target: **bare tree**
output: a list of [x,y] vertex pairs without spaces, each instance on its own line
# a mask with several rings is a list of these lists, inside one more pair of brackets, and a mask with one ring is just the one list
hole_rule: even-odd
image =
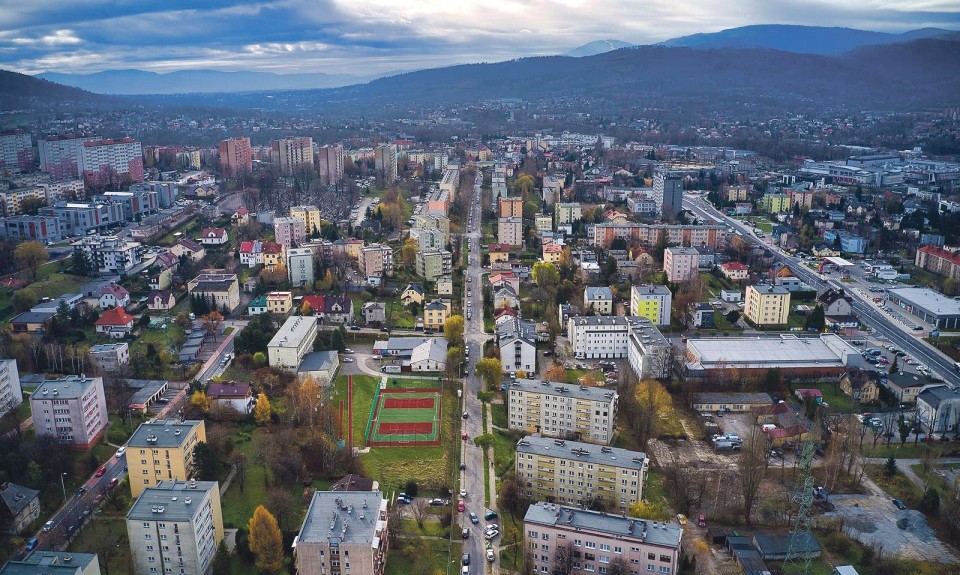
[[423,529],[424,523],[428,514],[429,506],[428,502],[422,498],[417,498],[414,503],[410,506],[413,517],[420,529]]
[[759,494],[759,490],[767,472],[767,446],[766,439],[758,427],[754,426],[744,443],[738,461],[743,499],[743,506],[744,518],[747,524],[751,524],[751,512]]
[[553,569],[550,575],[571,575],[574,570],[574,551],[569,541],[564,545],[557,546]]

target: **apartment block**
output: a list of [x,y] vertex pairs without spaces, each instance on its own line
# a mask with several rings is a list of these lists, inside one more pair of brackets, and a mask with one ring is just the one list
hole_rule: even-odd
[[78,202],[58,201],[51,207],[41,208],[40,214],[56,217],[60,230],[61,236],[76,235],[82,235],[91,230],[103,230],[110,226],[125,223],[123,206],[113,202]]
[[290,217],[274,217],[273,222],[276,242],[289,248],[289,247],[301,245],[306,240],[306,228],[303,220],[292,216]]
[[83,175],[80,167],[83,144],[87,141],[101,139],[96,136],[72,135],[56,135],[39,139],[38,144],[41,170],[48,173],[56,180],[78,178]]
[[517,379],[508,385],[508,428],[564,439],[573,439],[590,443],[608,444],[613,440],[618,400],[616,391],[602,388],[553,383],[530,379]]
[[628,345],[628,337],[632,323],[639,323],[643,318],[624,316],[575,316],[569,318],[566,326],[571,347],[575,357],[579,359],[596,359],[623,358],[627,357]]
[[121,343],[101,344],[91,346],[89,354],[90,362],[96,368],[106,372],[114,372],[119,371],[120,367],[129,363],[129,345],[125,342]]
[[206,441],[205,424],[203,420],[191,420],[181,421],[169,419],[141,424],[128,441],[125,454],[132,497],[137,497],[146,489],[168,480],[184,481],[192,477],[194,469],[193,451],[198,443]]
[[572,573],[603,573],[617,563],[623,566],[624,572],[635,573],[656,573],[660,575],[675,575],[678,571],[683,528],[678,525],[554,504],[541,502],[530,506],[524,518],[524,546],[526,554],[531,558],[533,571],[544,574],[557,572],[558,548],[567,549],[572,557]]
[[635,316],[645,317],[657,325],[669,325],[671,320],[672,293],[666,286],[660,285],[644,284],[631,287],[630,313]]
[[522,218],[518,217],[502,217],[498,219],[498,243],[505,244],[512,246],[521,246],[523,243],[523,227]]
[[128,221],[133,221],[137,218],[158,212],[161,207],[157,192],[148,188],[147,189],[131,186],[131,190],[127,191],[108,191],[101,195],[94,196],[94,201],[103,202],[113,202],[122,205],[124,210],[124,218]]
[[14,174],[24,172],[30,172],[34,170],[35,165],[31,134],[26,132],[17,130],[0,132],[0,175],[7,174]]
[[34,240],[43,243],[60,241],[61,237],[57,219],[52,216],[39,215],[35,216],[25,215],[3,218],[0,222],[0,238],[16,241],[23,241]]
[[2,201],[3,215],[9,217],[21,215],[23,211],[22,206],[28,199],[42,202],[47,200],[46,191],[44,187],[40,186],[30,186],[26,187],[0,191],[0,201]]
[[157,201],[160,208],[168,208],[174,205],[180,191],[179,186],[176,182],[168,181],[149,181],[138,184],[131,185],[129,191],[134,193],[141,192],[148,192],[156,194]]
[[446,320],[450,317],[452,306],[450,300],[442,299],[435,299],[423,306],[423,330],[441,330]]
[[282,175],[294,175],[298,169],[306,169],[313,170],[314,164],[313,142],[311,137],[290,137],[271,141],[271,160]]
[[219,156],[221,175],[228,177],[236,177],[241,174],[248,175],[252,175],[252,168],[253,152],[250,139],[248,137],[239,136],[220,141],[219,146]]
[[239,306],[240,301],[238,280],[236,274],[210,273],[203,273],[187,283],[188,293],[192,296],[196,294],[204,298],[210,303],[211,307],[227,313],[231,312]]
[[300,287],[311,284],[315,281],[314,270],[314,266],[313,251],[308,248],[292,248],[287,251],[287,268],[289,280],[292,287]]
[[580,203],[557,203],[555,206],[556,225],[572,224],[582,218],[582,207]]
[[653,180],[653,199],[657,206],[659,213],[659,217],[666,222],[674,222],[682,209],[682,203],[683,181],[678,177],[671,177],[670,175],[662,173],[655,173]]
[[360,254],[359,265],[361,273],[367,279],[375,277],[392,276],[394,264],[393,257],[393,250],[388,245],[378,244],[372,244],[361,249]]
[[455,197],[459,189],[460,177],[459,166],[453,165],[455,166],[450,166],[445,169],[439,185],[440,190],[449,193],[451,198]]
[[441,229],[433,228],[419,228],[415,227],[410,230],[410,238],[415,240],[418,244],[419,251],[431,249],[444,249],[446,245],[447,239]]
[[378,175],[382,177],[384,183],[390,184],[398,180],[397,146],[393,144],[384,144],[376,147],[374,151],[375,165],[375,169]]
[[353,575],[383,575],[388,547],[388,525],[387,502],[380,491],[315,491],[299,532],[293,544],[295,569],[298,575],[336,575],[341,573]]
[[716,248],[721,240],[725,238],[726,227],[719,225],[644,224],[632,223],[621,224],[615,223],[602,223],[592,226],[592,234],[588,234],[591,245],[602,247],[608,250],[614,239],[623,239],[627,244],[638,243],[646,247],[654,246],[661,234],[665,235],[668,244],[686,246]]
[[126,525],[135,575],[167,574],[172,575],[201,574],[209,572],[218,547],[224,536],[219,483],[215,481],[165,481],[142,492],[126,515]]
[[772,285],[760,285],[758,286],[748,286],[746,290],[744,316],[756,325],[787,325],[790,306],[790,291],[784,287]]
[[344,167],[344,151],[341,143],[319,147],[317,153],[317,170],[322,184],[327,185],[338,185],[343,181]]
[[87,188],[116,187],[126,182],[144,182],[144,168],[141,143],[131,138],[124,138],[119,140],[102,140],[85,142],[81,151],[81,172]]
[[511,198],[501,197],[499,200],[499,218],[514,217],[523,218],[523,198]]
[[630,323],[627,341],[627,356],[628,362],[635,375],[640,379],[648,378],[663,379],[668,378],[672,372],[673,360],[673,349],[670,343],[647,317],[637,317],[635,321]]
[[668,281],[676,283],[681,283],[689,281],[698,275],[699,265],[699,254],[696,249],[692,248],[678,247],[667,247],[664,252],[664,270],[667,275]]
[[416,274],[426,281],[435,282],[441,277],[448,275],[452,272],[452,253],[446,250],[432,248],[418,252],[416,258]]
[[70,375],[59,379],[48,379],[38,386],[29,398],[35,431],[38,437],[51,437],[60,444],[79,449],[91,449],[104,433],[108,420],[108,415],[102,377],[83,377]]
[[292,206],[289,211],[289,217],[300,219],[303,223],[306,235],[311,235],[315,232],[319,232],[322,226],[323,220],[321,212],[317,206],[309,205],[303,205],[301,206]]
[[0,418],[4,417],[14,409],[18,408],[23,403],[23,396],[20,381],[18,367],[15,359],[0,359]]
[[277,367],[295,373],[303,358],[306,354],[313,351],[313,345],[318,333],[317,316],[294,316],[288,318],[268,344],[268,361],[270,366]]
[[605,446],[601,447],[586,443],[532,435],[521,438],[517,444],[516,468],[516,479],[530,500],[589,507],[595,503],[602,503],[608,511],[614,509],[628,510],[630,506],[642,500],[649,463],[646,453]]
[[444,239],[444,244],[450,241],[450,220],[445,216],[437,214],[419,214],[414,217],[413,228],[431,228],[439,230],[443,233]]

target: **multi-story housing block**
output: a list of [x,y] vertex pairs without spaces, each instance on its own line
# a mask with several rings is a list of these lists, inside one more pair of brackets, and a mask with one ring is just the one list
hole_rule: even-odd
[[613,293],[610,287],[606,286],[589,286],[584,289],[584,306],[586,310],[591,310],[600,315],[609,315],[613,313]]
[[91,449],[104,433],[108,420],[108,415],[102,378],[95,377],[66,376],[60,379],[44,380],[29,397],[35,432],[38,437],[52,437],[57,443],[79,449]]
[[391,276],[393,273],[393,250],[388,245],[380,244],[372,244],[362,248],[360,252],[359,265],[361,273],[367,279],[386,276]]
[[643,498],[649,460],[645,453],[620,448],[604,447],[568,440],[561,440],[532,435],[521,438],[517,444],[515,469],[517,482],[530,500],[589,507],[596,503],[602,503],[607,510],[618,509],[625,511]]
[[191,296],[198,295],[208,301],[212,308],[229,313],[238,307],[240,302],[238,280],[236,274],[210,273],[203,273],[187,283],[188,292]]
[[124,223],[125,221],[123,206],[114,202],[97,203],[58,201],[51,207],[41,208],[40,215],[49,215],[57,218],[61,236],[82,235],[91,230],[104,230],[108,227]]
[[374,151],[375,165],[375,169],[377,173],[383,180],[386,185],[395,182],[398,178],[397,147],[393,144],[384,144],[376,147]]
[[518,378],[509,384],[507,389],[508,403],[508,428],[564,439],[574,439],[590,443],[609,444],[614,436],[618,397],[617,391],[603,388],[573,385]]
[[0,222],[0,238],[16,241],[23,241],[34,240],[42,243],[59,242],[61,238],[58,222],[54,216],[40,215],[34,216],[26,215],[4,218]]
[[24,172],[30,172],[35,169],[35,165],[31,134],[18,130],[10,131],[0,132],[0,175],[13,174]]
[[502,244],[507,244],[513,246],[519,246],[523,244],[523,220],[519,217],[502,217],[498,219],[498,242]]
[[421,251],[418,251],[416,258],[416,274],[426,281],[434,282],[441,277],[448,275],[452,272],[452,255],[450,251],[433,248]]
[[410,238],[418,242],[418,249],[422,251],[430,249],[444,249],[447,243],[447,239],[442,230],[435,228],[419,228],[415,227],[410,230]]
[[306,234],[310,235],[320,231],[323,221],[322,215],[320,210],[317,206],[309,205],[303,205],[301,206],[292,206],[289,211],[289,216],[301,220]]
[[273,221],[276,242],[289,248],[289,247],[301,245],[305,241],[306,235],[306,228],[303,220],[295,217],[275,217]]
[[94,196],[94,201],[105,203],[113,202],[123,206],[124,214],[125,221],[133,221],[137,218],[158,212],[161,207],[158,193],[150,189],[136,188],[132,186],[130,191],[108,191],[101,195]]
[[440,190],[448,192],[451,198],[455,197],[459,189],[460,177],[459,166],[450,166],[445,169],[439,185]]
[[501,197],[499,200],[499,218],[514,217],[523,218],[523,199],[518,197],[514,198]]
[[342,573],[353,575],[383,575],[388,545],[388,524],[387,501],[379,490],[369,491],[315,491],[302,524],[294,546],[294,563],[298,575],[336,575]]
[[341,143],[319,147],[317,153],[317,168],[321,183],[325,185],[338,185],[343,181],[344,165],[344,151]]
[[524,518],[524,547],[533,565],[532,569],[539,573],[555,573],[563,554],[557,553],[557,547],[565,549],[572,558],[572,573],[603,573],[614,562],[622,564],[626,573],[656,573],[662,575],[675,575],[678,571],[683,528],[677,524],[656,522],[644,519],[541,502],[530,506]]
[[760,285],[758,286],[748,286],[746,290],[744,316],[756,325],[787,325],[790,306],[790,291],[784,287],[772,285]]
[[638,323],[647,319],[627,316],[573,316],[567,320],[567,333],[574,356],[579,359],[610,358],[627,358],[628,346],[628,337],[630,332],[631,324]]
[[725,237],[726,227],[717,225],[644,224],[632,223],[623,224],[609,223],[593,224],[592,234],[588,234],[591,245],[602,247],[608,250],[614,239],[622,239],[629,245],[635,243],[650,247],[655,245],[662,233],[668,244],[687,246],[698,248],[703,247],[716,248],[721,240]]
[[627,341],[627,356],[629,365],[639,379],[650,378],[663,379],[669,377],[672,372],[673,362],[673,352],[671,344],[662,334],[653,322],[645,317],[636,317],[629,324],[629,331]]
[[501,364],[504,372],[514,374],[521,371],[530,374],[536,373],[536,330],[534,322],[509,315],[500,317],[496,325],[497,339],[501,352]]
[[121,185],[125,182],[144,182],[144,168],[141,143],[131,138],[124,138],[119,140],[102,140],[85,142],[81,151],[81,172],[86,185],[90,188],[116,187]]
[[660,218],[667,222],[674,222],[682,209],[682,203],[683,183],[681,179],[676,177],[672,177],[663,173],[655,173],[653,180],[653,199],[657,206]]
[[289,280],[292,287],[300,287],[312,284],[315,278],[314,273],[314,260],[313,251],[308,248],[292,248],[287,251],[287,268]]
[[95,345],[90,348],[89,355],[91,364],[102,371],[111,372],[119,371],[120,367],[129,363],[129,345],[123,341],[123,343],[101,344]]
[[61,552],[36,549],[22,558],[9,560],[0,570],[0,575],[101,575],[97,554],[66,551]]
[[143,491],[134,503],[126,517],[126,525],[135,575],[172,574],[201,574],[210,572],[217,549],[224,536],[219,483],[215,481],[165,481],[155,486]]
[[557,203],[555,206],[556,225],[572,224],[582,218],[582,207],[580,203]]
[[89,235],[72,243],[74,252],[83,252],[86,256],[92,267],[100,273],[117,273],[124,274],[141,263],[144,247],[138,242],[127,241],[117,236],[111,236]]
[[631,293],[630,314],[636,316],[645,317],[657,325],[669,325],[671,320],[672,293],[667,286],[646,284],[631,286]]
[[667,247],[664,252],[664,269],[667,275],[668,281],[678,283],[689,281],[698,275],[699,265],[699,255],[696,249],[692,248],[676,247]]
[[2,201],[3,215],[7,217],[11,217],[21,215],[23,211],[22,205],[28,200],[36,200],[43,206],[42,202],[47,201],[46,189],[41,186],[29,186],[27,187],[17,188],[0,191],[0,201]]
[[159,208],[168,208],[174,205],[180,191],[178,183],[170,181],[151,181],[138,184],[131,185],[129,189],[132,193],[143,192],[150,192],[156,194],[157,201]]
[[445,216],[438,214],[419,214],[414,217],[413,228],[431,228],[439,230],[443,233],[444,239],[444,245],[450,241],[450,220]]
[[18,408],[23,403],[23,398],[18,369],[17,364],[15,359],[0,359],[0,418],[4,417],[14,409]]
[[268,344],[268,359],[269,365],[295,373],[303,358],[306,354],[313,351],[313,345],[318,333],[317,316],[293,316],[288,318]]
[[950,251],[937,246],[929,245],[918,248],[915,258],[915,265],[926,270],[945,278],[951,278],[955,280],[960,280],[960,252]]
[[131,494],[135,499],[146,489],[156,486],[160,481],[184,481],[192,477],[194,470],[194,450],[197,444],[206,441],[205,424],[203,420],[188,420],[182,421],[169,419],[142,423],[128,441],[124,456],[127,464]]
[[252,168],[253,152],[250,139],[248,137],[238,136],[228,139],[222,140],[219,144],[219,153],[220,167],[222,175],[235,178],[240,175],[252,175]]
[[39,139],[38,144],[41,170],[48,173],[56,180],[78,178],[82,177],[81,162],[82,149],[85,142],[100,139],[96,136],[88,135],[57,135]]
[[294,175],[298,169],[307,169],[312,170],[314,166],[313,142],[311,137],[290,137],[271,141],[271,160],[282,175]]

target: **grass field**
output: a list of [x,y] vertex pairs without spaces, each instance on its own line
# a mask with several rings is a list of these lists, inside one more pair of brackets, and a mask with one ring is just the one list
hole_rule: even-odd
[[104,568],[103,572],[126,573],[134,573],[125,520],[124,516],[116,517],[97,515],[76,537],[67,548],[72,552],[97,553],[100,566]]
[[[53,298],[68,293],[79,292],[82,286],[92,278],[61,273],[61,262],[50,262],[40,267],[38,271],[38,280],[28,285],[23,289],[32,289],[39,298],[49,297]],[[0,310],[7,310],[0,312],[3,316],[0,320],[6,322],[15,315],[12,305],[14,290],[0,290]],[[66,266],[66,262],[62,263]]]
[[796,388],[804,388],[808,389],[813,388],[819,389],[823,394],[823,401],[827,402],[834,412],[855,412],[852,400],[841,392],[838,385],[831,383],[818,383],[816,384],[797,384],[789,386],[792,393]]
[[387,560],[384,571],[384,575],[432,575],[436,573],[449,574],[458,574],[460,570],[460,560],[462,545],[460,541],[445,539],[409,538],[402,540],[400,549],[391,549],[387,556]]

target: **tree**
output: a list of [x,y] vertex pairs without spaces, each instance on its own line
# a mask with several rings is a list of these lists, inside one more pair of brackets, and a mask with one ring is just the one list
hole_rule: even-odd
[[261,368],[267,364],[267,356],[263,352],[257,351],[259,352],[254,353],[252,357],[252,363],[255,368]]
[[414,238],[408,238],[404,243],[401,249],[400,258],[400,262],[404,267],[412,268],[416,263],[417,254],[419,250],[419,246],[417,242]]
[[898,373],[899,371],[898,357],[895,354],[893,360],[891,363],[888,370],[888,374],[892,375]]
[[218,479],[220,464],[218,457],[208,443],[201,441],[196,444],[193,451],[193,459],[195,470],[196,479],[204,481],[214,481]]
[[91,274],[94,270],[89,257],[85,251],[81,249],[78,249],[73,252],[71,259],[71,270],[75,275],[86,276]]
[[47,251],[43,244],[38,241],[27,241],[18,245],[14,252],[14,258],[19,268],[28,271],[33,281],[37,281],[39,267],[48,260],[49,256]]
[[262,426],[268,424],[270,421],[272,413],[271,405],[267,397],[264,393],[260,393],[255,403],[254,414],[255,420],[257,424]]
[[39,302],[39,297],[33,289],[25,288],[16,291],[13,296],[12,301],[14,308],[17,312],[27,311]]
[[671,512],[663,502],[638,501],[630,507],[630,515],[652,521],[667,521],[673,516]]
[[212,564],[212,571],[213,575],[231,575],[231,570],[230,555],[227,549],[225,541],[221,540]]
[[751,516],[753,507],[759,495],[761,485],[766,475],[767,467],[767,448],[765,436],[759,431],[759,427],[754,426],[743,445],[738,461],[740,475],[744,517],[747,524],[751,524]]
[[740,318],[741,314],[738,310],[732,310],[726,314],[725,317],[730,324],[736,324]]
[[645,445],[648,440],[657,436],[660,422],[663,415],[669,412],[672,408],[672,400],[666,388],[658,380],[646,379],[638,383],[634,390],[634,398],[637,410],[634,428],[636,438],[640,445]]
[[898,469],[895,457],[891,455],[887,460],[884,465],[884,475],[889,478],[894,476],[898,474]]
[[316,421],[322,402],[321,388],[317,381],[311,376],[298,379],[288,387],[289,407],[294,419],[298,425],[306,425],[313,427]]
[[804,324],[804,329],[814,329],[818,331],[823,331],[825,324],[825,315],[823,306],[818,304],[810,313],[806,318]]
[[462,346],[463,342],[464,328],[464,319],[462,315],[453,315],[448,317],[444,324],[443,331],[449,345],[454,346]]
[[413,516],[419,528],[423,530],[424,523],[429,511],[429,505],[426,499],[420,498],[421,499],[416,499],[411,508]]
[[405,492],[408,497],[413,498],[417,496],[419,491],[419,487],[415,480],[409,480],[405,486]]
[[204,415],[209,414],[212,401],[203,390],[196,390],[191,396],[190,404],[197,409]]
[[567,371],[559,364],[552,364],[547,370],[544,376],[544,381],[559,382],[567,382]]
[[537,286],[545,289],[554,288],[559,284],[559,272],[556,266],[552,263],[540,261],[534,264],[531,274]]
[[575,554],[577,554],[572,547],[572,545],[569,541],[564,545],[558,545],[556,551],[553,569],[549,575],[571,575],[574,571]]
[[498,491],[497,498],[498,506],[502,509],[507,511],[513,516],[518,516],[521,512],[526,513],[525,506],[526,500],[520,487],[514,477],[508,476],[502,481]]
[[207,333],[212,336],[215,342],[217,341],[217,334],[223,321],[223,315],[214,309],[202,317],[202,326]]
[[301,316],[309,316],[313,315],[313,309],[311,304],[307,301],[303,301],[299,311]]
[[496,358],[483,358],[476,363],[476,375],[484,381],[488,388],[493,389],[497,387],[502,377],[502,364],[500,360]]
[[248,523],[249,539],[249,547],[256,557],[256,566],[260,569],[267,571],[278,571],[283,565],[284,557],[282,535],[275,517],[262,505],[258,505]]

